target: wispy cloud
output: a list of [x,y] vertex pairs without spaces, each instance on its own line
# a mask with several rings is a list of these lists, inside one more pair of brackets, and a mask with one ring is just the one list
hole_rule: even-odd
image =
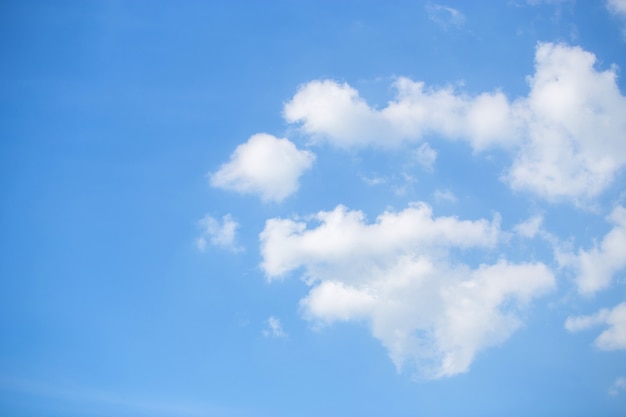
[[607,0],[606,4],[608,11],[617,17],[617,18],[621,20],[622,24],[622,31],[623,39],[626,40],[626,0]]
[[437,4],[431,4],[426,6],[427,13],[430,20],[436,23],[445,30],[451,27],[459,28],[465,23],[465,15],[456,9],[448,6]]
[[234,220],[230,214],[223,215],[221,222],[210,215],[206,215],[199,223],[202,228],[201,236],[197,238],[196,243],[199,250],[204,251],[208,243],[214,246],[230,250],[234,252],[238,252],[244,249],[236,244],[236,234],[239,224]]
[[568,317],[565,323],[565,328],[571,332],[576,332],[598,326],[605,325],[609,326],[594,341],[595,346],[602,350],[626,350],[626,301],[611,309],[600,309],[597,313],[586,316],[576,316]]
[[613,396],[617,396],[626,391],[626,377],[618,377],[614,382],[609,389],[609,395]]
[[427,143],[423,143],[414,153],[415,159],[420,166],[425,170],[429,172],[433,171],[437,156],[437,152]]
[[266,321],[266,328],[262,332],[265,337],[274,337],[283,338],[288,336],[283,329],[280,320],[274,316],[270,316]]

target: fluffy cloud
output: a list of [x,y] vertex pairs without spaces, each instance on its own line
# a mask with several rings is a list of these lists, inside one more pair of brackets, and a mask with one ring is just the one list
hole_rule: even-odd
[[581,294],[590,295],[609,286],[615,274],[626,267],[626,209],[618,205],[607,218],[614,226],[603,238],[601,242],[589,250],[580,249],[577,254],[559,254],[558,259],[562,266],[572,268],[575,272],[578,289]]
[[626,349],[626,302],[618,305],[611,310],[606,309],[602,309],[593,315],[588,316],[568,317],[565,323],[565,328],[572,332],[583,330],[600,325],[608,325],[608,329],[602,332],[594,341],[595,346],[602,350],[619,350]]
[[454,194],[453,192],[447,189],[443,189],[445,190],[436,190],[433,194],[435,201],[440,202],[444,202],[455,203],[459,200],[458,199]]
[[567,199],[580,203],[596,196],[609,186],[617,172],[626,165],[626,99],[621,93],[616,82],[616,67],[602,72],[595,69],[595,56],[579,48],[560,44],[542,43],[536,49],[534,75],[528,78],[530,90],[528,95],[511,101],[501,92],[497,91],[471,96],[457,92],[452,87],[429,88],[423,83],[400,77],[394,84],[396,95],[383,109],[372,108],[360,97],[358,92],[347,84],[328,80],[317,80],[304,84],[284,108],[285,119],[291,123],[299,123],[303,131],[318,142],[325,141],[342,148],[365,146],[396,147],[408,142],[420,141],[427,135],[437,135],[450,139],[467,140],[477,152],[497,145],[513,152],[513,164],[503,178],[515,189],[533,192],[549,200]]
[[301,270],[305,281],[311,286],[310,292],[300,302],[303,315],[315,325],[322,326],[338,321],[361,321],[368,324],[373,335],[385,346],[398,369],[410,369],[425,377],[436,378],[467,372],[478,351],[505,341],[522,323],[517,311],[535,297],[551,289],[554,284],[553,274],[541,263],[512,264],[502,259],[493,265],[482,265],[473,268],[458,261],[453,255],[460,250],[475,250],[493,248],[501,237],[498,220],[460,220],[454,217],[433,217],[430,207],[422,203],[416,203],[399,212],[385,212],[372,223],[367,223],[363,213],[340,206],[329,212],[319,212],[309,220],[312,224],[286,219],[269,219],[260,237],[263,261],[261,266],[270,281],[278,279],[295,270]]
[[607,3],[607,8],[608,8],[610,12],[623,17],[626,17],[626,0],[608,0]]
[[605,71],[594,70],[595,56],[577,47],[551,44],[540,44],[536,52],[535,75],[529,79],[531,90],[529,96],[518,103],[524,122],[524,141],[517,153],[507,179],[514,188],[529,190],[549,199],[567,198],[586,199],[596,196],[612,182],[614,176],[626,163],[626,143],[623,139],[626,134],[626,98],[621,94],[617,85],[615,68]]
[[229,162],[223,165],[218,171],[211,175],[210,180],[212,186],[235,191],[242,193],[259,195],[264,201],[281,201],[296,191],[299,186],[298,180],[302,173],[311,167],[315,159],[314,155],[311,151],[300,150],[291,142],[287,139],[280,139],[268,134],[254,134],[246,143],[238,146],[232,154]]
[[240,225],[232,218],[230,214],[223,216],[223,217],[221,222],[209,215],[206,215],[199,223],[203,230],[201,235],[196,241],[199,251],[205,251],[207,243],[222,248],[231,250],[236,252],[242,250],[236,243],[236,232]]
[[394,147],[408,141],[419,141],[426,134],[437,133],[452,137],[468,137],[477,148],[483,148],[493,142],[500,142],[505,138],[512,138],[511,120],[508,99],[500,92],[482,94],[474,98],[458,94],[450,87],[430,90],[421,82],[415,82],[407,78],[398,78],[394,84],[397,98],[380,111],[371,107],[359,96],[359,92],[345,83],[341,84],[331,80],[316,80],[303,85],[293,98],[284,107],[284,118],[291,123],[301,123],[302,130],[313,137],[314,141],[326,141],[338,147],[372,146]]

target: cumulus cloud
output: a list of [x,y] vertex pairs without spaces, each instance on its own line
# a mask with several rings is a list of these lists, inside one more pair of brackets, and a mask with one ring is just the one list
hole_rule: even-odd
[[342,148],[367,146],[396,147],[406,142],[419,141],[427,133],[438,133],[452,137],[469,137],[476,147],[481,149],[493,142],[501,142],[513,134],[508,100],[501,92],[487,93],[474,97],[457,94],[452,87],[435,89],[426,87],[423,82],[415,82],[407,78],[398,78],[395,82],[396,98],[380,111],[371,107],[359,96],[359,92],[345,83],[341,84],[331,80],[316,80],[303,85],[292,99],[284,107],[284,118],[291,123],[300,123],[302,130],[318,142],[326,142]]
[[222,218],[221,222],[210,215],[206,215],[199,223],[202,228],[202,235],[196,239],[197,246],[200,251],[204,251],[208,243],[215,246],[237,252],[243,249],[236,244],[236,234],[239,224],[232,218],[229,213]]
[[246,143],[238,146],[230,157],[230,161],[221,166],[219,170],[211,175],[210,180],[212,186],[247,194],[254,194],[260,196],[262,200],[280,202],[298,190],[300,176],[311,167],[315,159],[315,155],[311,151],[299,150],[289,139],[281,139],[265,133],[254,134]]
[[595,197],[610,185],[614,177],[626,164],[626,98],[621,93],[616,81],[616,67],[601,71],[595,69],[596,56],[582,49],[561,44],[539,43],[535,55],[535,73],[528,78],[530,90],[527,96],[510,100],[500,91],[487,92],[473,96],[461,93],[451,87],[433,88],[406,78],[398,78],[394,84],[396,95],[382,110],[369,106],[353,87],[330,80],[315,80],[303,85],[283,109],[287,122],[300,124],[301,129],[316,142],[327,142],[342,148],[367,146],[396,147],[412,142],[419,142],[427,135],[438,135],[444,138],[467,140],[476,152],[495,146],[510,150],[514,162],[502,178],[514,189],[530,191],[552,201],[563,199],[581,203]]
[[581,294],[590,295],[610,286],[613,278],[618,272],[626,268],[626,209],[618,205],[607,218],[614,226],[602,239],[600,243],[594,245],[590,250],[579,249],[578,253],[560,253],[558,259],[561,265],[573,269],[576,275],[576,281],[578,289]]
[[282,327],[280,320],[274,316],[270,316],[266,322],[266,327],[262,332],[265,337],[276,337],[281,338],[287,336]]
[[531,90],[527,98],[519,102],[519,108],[525,121],[524,140],[507,177],[513,188],[529,190],[549,199],[567,198],[582,199],[594,197],[608,187],[616,173],[626,164],[626,120],[623,116],[626,112],[626,99],[620,92],[616,82],[616,68],[598,72],[594,67],[596,59],[594,55],[579,48],[546,43],[539,45],[536,52],[535,73],[529,80]]
[[433,195],[435,199],[435,201],[439,202],[443,202],[456,203],[458,200],[454,193],[448,189],[440,190],[439,189],[435,191]]
[[565,328],[571,332],[575,332],[587,329],[601,325],[606,325],[609,327],[601,333],[594,341],[595,346],[602,350],[622,350],[626,349],[626,301],[611,309],[602,309],[593,315],[583,316],[568,317],[565,323]]
[[449,376],[467,371],[479,351],[505,341],[522,323],[518,311],[535,297],[554,287],[554,278],[546,266],[540,263],[512,264],[503,259],[492,265],[468,266],[451,256],[454,251],[493,248],[501,238],[499,220],[460,220],[455,217],[434,217],[431,208],[423,203],[416,203],[399,212],[388,211],[382,214],[372,223],[367,222],[363,213],[340,206],[331,211],[322,211],[311,217],[309,223],[281,218],[269,219],[260,237],[263,260],[261,266],[270,281],[282,278],[292,271],[299,270],[311,289],[300,303],[302,315],[317,326],[329,325],[338,321],[359,321],[368,324],[374,337],[384,345],[398,370],[409,369],[424,377],[435,378]]

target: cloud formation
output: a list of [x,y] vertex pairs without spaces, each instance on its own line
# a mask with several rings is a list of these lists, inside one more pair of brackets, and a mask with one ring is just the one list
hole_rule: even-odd
[[299,177],[312,166],[316,156],[312,152],[305,150],[299,150],[289,139],[280,139],[265,133],[252,135],[247,142],[238,146],[230,157],[230,161],[221,166],[219,170],[210,176],[210,182],[212,186],[242,193],[258,195],[263,201],[271,201],[280,202],[290,195],[296,192],[299,187]]
[[510,150],[514,161],[502,178],[514,189],[529,191],[551,201],[568,200],[581,203],[595,197],[609,186],[618,172],[626,165],[626,98],[622,95],[616,82],[616,67],[601,71],[594,69],[596,58],[592,53],[562,44],[539,43],[535,55],[535,72],[528,80],[530,90],[527,96],[509,100],[500,90],[472,96],[455,91],[452,87],[432,88],[407,78],[398,78],[394,84],[396,95],[382,110],[369,106],[353,87],[330,80],[315,80],[303,85],[284,108],[284,117],[290,123],[295,123],[316,142],[326,142],[341,148],[371,146],[387,148],[397,147],[435,135],[452,140],[467,140],[476,152],[495,147]]
[[239,224],[234,220],[230,214],[224,215],[221,222],[210,215],[206,215],[199,223],[203,230],[201,236],[196,240],[197,246],[200,251],[205,251],[208,242],[209,243],[214,246],[237,252],[243,249],[236,244],[236,234]]
[[611,309],[602,309],[593,315],[583,316],[568,317],[565,323],[565,328],[571,332],[576,332],[601,325],[606,325],[609,327],[601,333],[594,341],[594,345],[601,350],[626,350],[626,301]]
[[618,205],[607,218],[614,226],[602,239],[600,243],[587,250],[581,249],[575,254],[560,253],[558,259],[561,265],[573,269],[576,275],[576,281],[579,293],[586,295],[591,295],[601,290],[609,287],[616,273],[626,268],[626,208]]
[[359,321],[367,323],[374,337],[384,345],[398,370],[408,369],[423,377],[434,378],[449,376],[467,371],[479,351],[503,342],[522,324],[518,311],[534,298],[552,289],[554,285],[554,277],[545,265],[538,263],[513,264],[502,259],[494,264],[484,264],[474,267],[464,264],[452,255],[458,251],[488,249],[494,247],[501,238],[498,219],[469,221],[450,217],[433,217],[430,207],[423,203],[416,203],[399,212],[384,212],[372,223],[367,223],[363,213],[340,206],[329,212],[320,212],[311,218],[313,225],[288,219],[269,219],[260,237],[263,260],[261,266],[270,281],[282,278],[292,271],[301,270],[305,281],[312,287],[300,303],[303,316],[319,327],[338,321]]

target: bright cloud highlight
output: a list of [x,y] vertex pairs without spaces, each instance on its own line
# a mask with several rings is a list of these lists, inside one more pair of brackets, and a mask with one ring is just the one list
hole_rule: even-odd
[[212,186],[242,193],[259,195],[262,200],[280,202],[298,190],[300,176],[314,164],[315,156],[312,152],[305,150],[299,150],[289,139],[280,139],[268,134],[262,133],[254,135],[245,143],[237,147],[231,156],[230,161],[222,166],[219,170],[211,175],[210,180]]
[[493,248],[501,238],[498,219],[469,221],[450,217],[433,217],[430,207],[422,203],[416,203],[399,212],[385,212],[369,225],[363,213],[340,206],[329,212],[319,212],[311,219],[316,225],[285,219],[269,219],[261,236],[262,267],[270,281],[280,278],[290,272],[302,268],[304,280],[312,287],[309,294],[300,301],[303,315],[316,325],[328,325],[338,321],[361,321],[368,324],[374,337],[385,346],[398,370],[409,369],[424,377],[435,378],[450,376],[467,371],[479,351],[503,342],[523,323],[516,313],[534,298],[552,289],[555,278],[545,265],[538,263],[513,264],[502,259],[491,265],[483,264],[473,268],[454,259],[453,251]]

